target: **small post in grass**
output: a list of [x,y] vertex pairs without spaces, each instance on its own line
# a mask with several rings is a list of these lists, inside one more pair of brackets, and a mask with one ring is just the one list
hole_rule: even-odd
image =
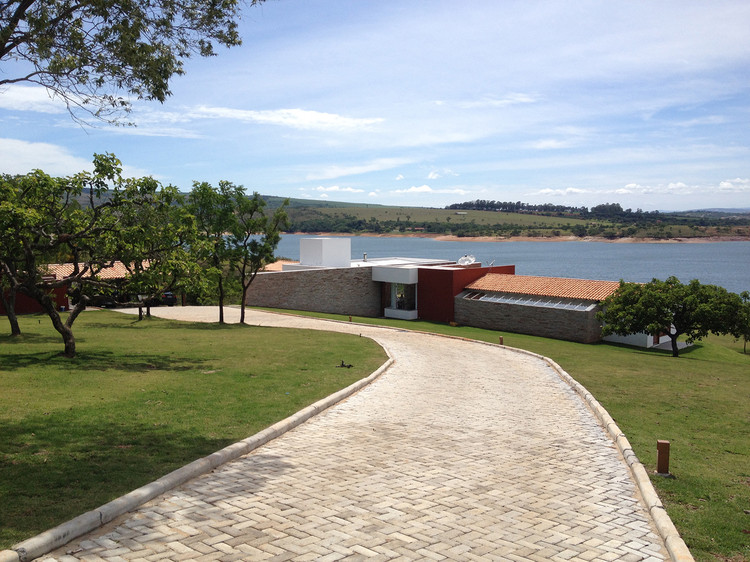
[[669,468],[670,442],[666,440],[657,440],[657,474],[664,476],[670,476]]

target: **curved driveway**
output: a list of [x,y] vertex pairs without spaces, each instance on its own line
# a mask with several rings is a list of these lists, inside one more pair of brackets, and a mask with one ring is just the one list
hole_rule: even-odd
[[[668,556],[638,495],[625,462],[601,426],[576,393],[544,361],[508,349],[430,335],[248,310],[248,323],[360,333],[381,343],[396,361],[378,380],[353,396],[262,447],[148,503],[136,510],[46,556],[46,560],[360,560],[418,559],[439,560],[664,560]],[[154,313],[172,318],[216,321],[216,308],[155,308]],[[238,321],[239,310],[226,308],[227,321]]]

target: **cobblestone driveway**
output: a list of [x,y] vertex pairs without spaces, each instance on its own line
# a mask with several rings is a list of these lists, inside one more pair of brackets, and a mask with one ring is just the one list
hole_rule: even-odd
[[[157,499],[48,555],[45,560],[388,560],[392,559],[463,560],[662,560],[668,558],[620,454],[583,402],[545,362],[507,349],[435,336],[249,311],[249,323],[353,332],[372,337],[388,349],[396,363],[369,387],[263,447]],[[216,309],[178,308],[155,309],[162,316],[215,322]],[[238,311],[227,309],[227,319],[237,321]]]

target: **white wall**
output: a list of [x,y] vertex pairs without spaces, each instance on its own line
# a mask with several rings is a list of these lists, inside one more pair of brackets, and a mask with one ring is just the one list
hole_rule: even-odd
[[300,240],[300,264],[308,266],[339,267],[350,267],[351,263],[351,240],[348,238],[337,238],[304,238]]

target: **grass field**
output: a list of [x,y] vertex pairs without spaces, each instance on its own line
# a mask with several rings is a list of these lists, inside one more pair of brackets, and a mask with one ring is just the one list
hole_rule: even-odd
[[[497,343],[502,334],[505,345],[529,350],[551,358],[588,389],[615,419],[650,474],[656,469],[656,440],[665,439],[671,442],[671,469],[674,479],[653,475],[652,480],[672,519],[698,561],[730,560],[737,562],[750,561],[750,354],[742,354],[743,346],[729,337],[713,336],[672,358],[669,351],[648,350],[607,344],[590,345],[444,324],[354,317],[354,321],[427,331]],[[309,313],[315,316],[346,320],[343,316]]]
[[[138,322],[134,317],[107,311],[84,312],[75,324],[79,355],[72,360],[61,357],[62,343],[45,316],[20,317],[23,337],[10,339],[7,323],[3,317],[0,334],[0,550],[131,491],[193,460],[249,436],[374,371],[388,358],[372,340],[340,334],[255,327],[180,323],[154,319]],[[336,368],[342,359],[353,365],[351,369]]]

